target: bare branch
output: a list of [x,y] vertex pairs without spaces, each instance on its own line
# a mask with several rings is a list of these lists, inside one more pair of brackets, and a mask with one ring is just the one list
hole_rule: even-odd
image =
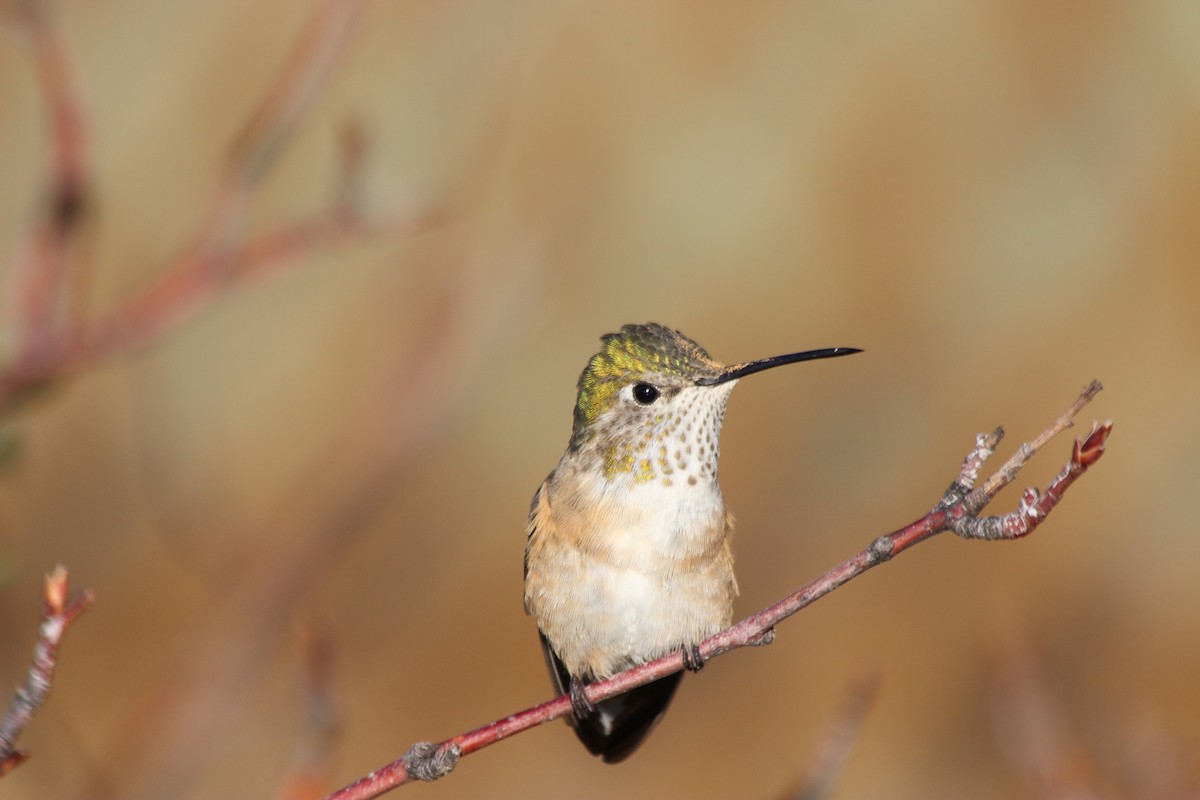
[[984,490],[989,498],[993,497],[1006,485],[1012,481],[1024,464],[1053,438],[1067,428],[1072,427],[1074,417],[1104,388],[1099,380],[1092,380],[1082,391],[1080,395],[1064,413],[1050,426],[1031,442],[1023,445],[996,474],[991,477],[984,486]]
[[29,754],[16,748],[17,740],[46,700],[50,691],[61,642],[70,626],[93,602],[94,594],[90,588],[68,599],[68,571],[60,565],[44,579],[42,619],[32,661],[25,684],[17,689],[0,726],[0,777],[28,760]]
[[342,138],[341,170],[325,207],[300,219],[284,222],[249,240],[242,229],[255,188],[309,111],[318,92],[349,43],[366,0],[316,0],[314,10],[274,80],[231,147],[204,216],[190,244],[163,266],[149,284],[97,319],[58,320],[60,308],[79,305],[65,278],[73,265],[71,249],[87,193],[84,131],[74,85],[59,32],[41,0],[17,0],[17,7],[31,44],[51,122],[52,162],[47,217],[32,230],[16,261],[14,297],[18,300],[16,351],[0,372],[0,415],[10,412],[54,381],[99,361],[155,341],[237,287],[298,264],[305,254],[383,232],[406,232],[434,221],[436,214],[405,212],[387,215],[374,222],[363,219],[357,199],[366,149],[365,138],[357,127],[349,124]]
[[16,348],[27,359],[34,359],[57,346],[60,334],[58,315],[65,305],[71,253],[87,208],[90,188],[86,130],[75,73],[51,8],[42,0],[17,0],[13,5],[14,15],[26,34],[38,83],[45,104],[50,150],[42,206],[16,255],[11,286],[19,340]]
[[232,145],[205,218],[191,246],[162,278],[170,282],[172,273],[195,271],[219,273],[229,268],[228,253],[234,246],[252,189],[257,185],[296,131],[349,41],[363,8],[364,0],[317,0],[312,13],[275,78]]
[[[947,530],[970,529],[965,521],[973,520],[994,496],[1046,442],[1071,424],[1071,420],[1103,387],[1093,381],[1064,414],[1002,467],[1003,480],[989,479],[981,489],[972,489],[981,469],[1003,433],[981,434],[953,484],[929,513],[909,525],[874,540],[870,545],[777,603],[706,639],[698,649],[704,661],[742,647],[765,645],[774,640],[774,626],[853,579],[919,543]],[[413,780],[434,780],[452,771],[461,757],[513,735],[571,713],[571,700],[565,695],[439,743],[419,742],[400,758],[328,796],[325,800],[367,800]],[[1070,484],[1102,456],[1112,424],[1095,425],[1083,442],[1076,442],[1070,463],[1035,504],[1023,503],[1016,513],[992,519],[1026,521],[1019,524],[1006,522],[999,525],[1005,532],[1025,524],[1026,531],[999,538],[1015,538],[1033,529],[1057,503]],[[685,668],[683,652],[675,652],[586,686],[587,698],[596,703]]]
[[156,340],[193,317],[232,289],[263,280],[297,264],[305,254],[328,249],[384,231],[400,233],[420,229],[436,217],[432,214],[399,214],[395,218],[378,223],[369,223],[346,216],[336,206],[297,221],[285,223],[231,250],[223,258],[227,272],[222,278],[194,266],[200,262],[188,262],[188,268],[173,270],[107,317],[92,324],[59,364],[64,371],[72,371],[88,364]]

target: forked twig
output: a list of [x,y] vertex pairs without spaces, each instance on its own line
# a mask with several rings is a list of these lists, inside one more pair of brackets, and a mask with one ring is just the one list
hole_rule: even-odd
[[9,413],[47,387],[88,366],[152,342],[189,319],[234,288],[300,263],[306,254],[381,232],[407,232],[432,222],[436,214],[402,209],[370,221],[355,202],[364,151],[363,136],[353,127],[343,139],[341,169],[327,203],[309,215],[280,223],[253,238],[244,231],[248,208],[263,177],[306,116],[320,88],[351,41],[366,0],[314,0],[313,11],[277,75],[231,147],[192,241],[158,269],[150,282],[105,313],[86,319],[79,289],[88,258],[78,252],[81,229],[91,192],[86,154],[87,137],[77,83],[61,33],[46,0],[13,0],[15,14],[29,41],[49,122],[50,155],[43,212],[27,233],[14,258],[9,296],[14,304],[14,350],[0,367],[0,416]]
[[[1063,415],[1031,442],[1022,445],[1016,454],[978,489],[979,472],[1004,434],[1002,429],[979,435],[957,478],[930,512],[911,524],[874,540],[869,546],[775,604],[710,637],[699,645],[704,661],[742,647],[764,645],[773,641],[775,625],[869,570],[917,544],[949,529],[967,539],[1015,539],[1029,534],[1059,502],[1069,486],[1104,454],[1104,446],[1112,428],[1111,421],[1095,425],[1083,441],[1076,441],[1069,463],[1040,496],[1035,489],[1027,489],[1017,510],[1001,516],[979,517],[979,513],[992,499],[1049,440],[1072,424],[1072,419],[1103,387],[1093,380]],[[571,713],[571,700],[565,695],[438,743],[419,742],[395,761],[327,796],[325,800],[367,800],[413,780],[435,780],[452,771],[461,757],[513,735]],[[685,668],[682,652],[676,652],[586,686],[587,698],[596,703]]]

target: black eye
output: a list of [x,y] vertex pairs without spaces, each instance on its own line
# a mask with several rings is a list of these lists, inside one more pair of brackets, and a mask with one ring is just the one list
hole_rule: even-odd
[[655,402],[660,396],[660,390],[656,387],[647,383],[636,383],[633,388],[633,398],[640,404],[645,405],[649,405]]

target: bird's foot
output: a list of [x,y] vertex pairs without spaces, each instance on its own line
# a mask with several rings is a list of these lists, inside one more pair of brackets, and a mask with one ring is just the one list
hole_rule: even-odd
[[703,668],[705,661],[700,652],[699,644],[689,644],[682,647],[683,666],[689,671],[694,673],[699,671]]
[[577,719],[582,720],[592,714],[595,710],[595,706],[587,696],[585,690],[585,684],[577,678],[573,677],[570,680],[568,692],[573,712]]

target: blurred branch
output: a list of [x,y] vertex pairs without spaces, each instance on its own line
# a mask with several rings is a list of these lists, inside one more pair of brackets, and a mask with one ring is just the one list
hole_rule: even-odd
[[17,740],[46,700],[50,691],[61,642],[70,626],[94,601],[94,593],[89,589],[79,593],[69,599],[68,571],[59,564],[44,580],[42,619],[32,661],[25,684],[17,689],[0,726],[0,777],[27,761],[29,753],[16,749]]
[[[47,3],[42,0],[13,0],[9,9],[27,37],[38,85],[46,106],[49,149],[46,182],[41,207],[15,257],[12,271],[14,311],[19,339],[16,347],[28,363],[48,358],[55,347],[59,314],[67,290],[70,253],[89,204],[90,186],[86,130],[76,77],[60,30]],[[0,403],[3,399],[4,382],[0,380]]]
[[[1009,762],[1037,799],[1047,800],[1097,800],[1114,796],[1146,800],[1200,800],[1200,781],[1196,780],[1194,749],[1175,741],[1155,724],[1154,714],[1139,719],[1119,718],[1107,725],[1094,719],[1077,734],[1061,691],[1053,683],[1040,652],[1025,635],[1016,632],[991,650],[988,660],[992,716],[997,742]],[[1127,703],[1129,696],[1117,694]]]
[[1125,719],[1116,729],[1123,735],[1118,743],[1119,750],[1111,760],[1120,779],[1125,796],[1142,800],[1200,800],[1200,765],[1196,759],[1194,741],[1189,742],[1180,736],[1173,736],[1163,729],[1157,712],[1141,712],[1134,718]]
[[821,800],[830,794],[837,779],[841,774],[861,730],[862,725],[876,698],[880,680],[877,673],[867,676],[861,676],[846,687],[840,702],[820,742],[812,764],[802,783],[786,796],[791,800]]
[[[869,546],[774,605],[706,639],[698,648],[704,661],[742,647],[766,645],[773,641],[775,625],[869,570],[917,544],[949,529],[965,538],[1020,538],[1033,530],[1058,503],[1069,486],[1101,457],[1113,423],[1096,424],[1082,442],[1076,440],[1071,460],[1040,497],[1035,489],[1027,489],[1017,511],[997,517],[978,517],[985,506],[1051,438],[1072,424],[1072,418],[1102,389],[1098,381],[1091,382],[1067,411],[1032,442],[1026,444],[982,487],[975,489],[980,471],[1003,435],[1002,429],[977,436],[976,447],[967,457],[956,480],[929,513],[909,525],[874,540]],[[328,796],[325,800],[367,800],[414,780],[433,781],[451,772],[461,757],[516,734],[571,713],[571,699],[565,695],[438,743],[420,742],[412,746],[402,757]],[[587,698],[596,703],[684,668],[684,653],[676,652],[586,686]]]
[[17,0],[15,8],[30,41],[50,119],[52,149],[47,208],[18,254],[13,272],[17,335],[15,351],[0,372],[0,417],[60,379],[102,360],[156,341],[234,288],[300,263],[304,255],[382,231],[403,232],[431,222],[431,214],[398,213],[374,222],[364,220],[356,202],[365,148],[363,135],[353,126],[343,140],[340,174],[327,207],[300,219],[285,222],[249,240],[242,229],[253,193],[309,111],[320,88],[347,45],[366,0],[319,0],[284,64],[231,147],[203,219],[191,244],[158,270],[156,278],[99,319],[61,319],[60,309],[76,305],[67,277],[73,267],[72,248],[89,192],[86,178],[85,133],[74,80],[59,31],[43,0]]
[[344,147],[340,176],[329,208],[307,220],[285,225],[248,244],[238,245],[252,193],[294,134],[346,45],[365,0],[317,0],[311,15],[293,45],[280,70],[232,144],[205,216],[190,246],[161,271],[158,278],[137,295],[81,335],[76,360],[98,359],[116,350],[129,348],[154,338],[189,317],[232,285],[255,277],[268,265],[290,262],[312,248],[329,245],[353,233],[360,233],[358,216],[342,202],[348,180],[358,178],[362,157],[361,148],[349,158]]
[[1071,738],[1065,713],[1047,684],[1036,658],[1029,648],[1013,644],[996,657],[989,660],[992,667],[992,713],[998,742],[1038,797],[1047,800],[1094,800],[1101,796],[1089,779],[1091,768],[1085,752]]
[[334,742],[337,737],[340,724],[340,714],[334,697],[332,671],[335,648],[332,635],[327,629],[310,624],[303,624],[298,629],[302,654],[304,703],[306,710],[307,724],[297,747],[293,768],[283,783],[277,796],[279,800],[316,800],[321,797],[328,783]]
[[[445,292],[426,306],[428,318],[414,321],[415,334],[396,353],[391,381],[377,396],[369,395],[351,421],[291,491],[290,501],[244,533],[245,548],[231,559],[215,603],[195,625],[184,626],[179,661],[159,685],[134,704],[126,727],[105,763],[122,765],[98,791],[98,796],[173,796],[181,783],[225,737],[224,722],[243,705],[241,690],[303,595],[355,540],[440,433],[458,383],[464,348],[485,345],[492,351],[509,339],[496,336],[496,313],[509,289],[521,285],[496,267],[494,253],[486,276],[507,282],[501,289],[455,270],[445,272]],[[36,339],[25,332],[30,313],[15,314],[19,343],[8,363],[0,368],[0,417],[65,377],[102,360],[154,342],[233,289],[295,265],[305,254],[381,231],[410,230],[431,220],[431,214],[403,213],[365,221],[359,200],[367,140],[357,124],[346,125],[339,137],[341,160],[331,196],[322,208],[248,238],[243,229],[246,209],[257,186],[310,110],[316,94],[349,42],[366,0],[315,0],[312,12],[277,75],[231,147],[203,217],[190,243],[158,270],[150,283],[95,319],[58,320],[46,335]],[[45,36],[58,43],[58,33],[41,0],[18,0],[28,30],[36,51]],[[20,272],[45,280],[55,266],[34,250]],[[75,95],[65,89],[68,73],[58,70],[53,90],[43,90],[48,106]],[[72,306],[65,281],[55,282],[49,295]],[[81,119],[73,99],[64,118]],[[82,133],[69,140],[83,145]],[[17,302],[30,306],[22,291]]]
[[187,630],[176,663],[136,706],[105,762],[122,765],[110,796],[125,799],[175,797],[192,773],[203,769],[208,752],[228,740],[227,719],[244,706],[245,687],[263,656],[314,581],[333,567],[342,553],[355,544],[438,439],[452,414],[464,380],[479,380],[499,349],[518,341],[516,310],[533,292],[525,277],[489,261],[473,274],[452,272],[441,297],[428,304],[425,317],[406,341],[397,343],[393,371],[380,391],[369,393],[327,450],[314,460],[270,517],[233,537],[248,545],[228,560],[214,604]]

